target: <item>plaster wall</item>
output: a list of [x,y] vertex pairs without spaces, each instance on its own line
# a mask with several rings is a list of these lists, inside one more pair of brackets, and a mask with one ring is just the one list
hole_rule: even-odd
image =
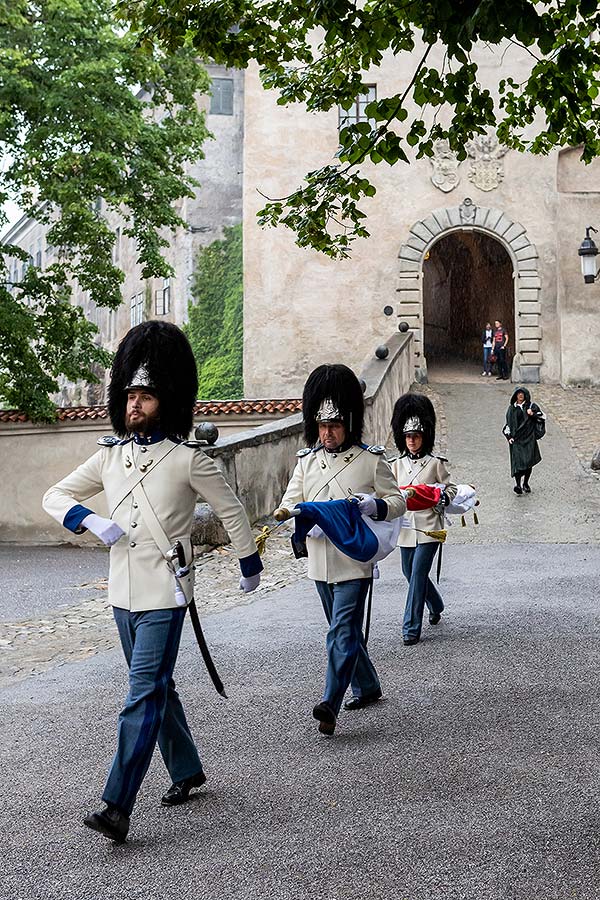
[[[250,68],[246,74],[244,170],[245,336],[244,354],[246,395],[297,396],[307,372],[322,361],[343,361],[356,368],[381,342],[390,327],[381,310],[388,304],[398,311],[399,270],[398,255],[413,226],[441,207],[458,207],[468,196],[476,206],[496,209],[525,229],[526,243],[535,247],[541,343],[539,377],[546,382],[575,374],[579,328],[598,330],[600,318],[590,305],[584,312],[576,311],[582,286],[576,253],[583,231],[576,203],[567,217],[557,186],[558,152],[542,157],[510,151],[499,161],[503,176],[492,190],[481,190],[471,179],[471,161],[467,159],[458,166],[459,184],[450,192],[441,192],[431,181],[433,167],[429,160],[413,160],[410,165],[364,164],[363,171],[377,187],[377,195],[361,204],[371,238],[355,243],[350,260],[333,261],[313,251],[296,248],[293,234],[284,228],[260,230],[255,214],[265,203],[259,191],[271,198],[283,198],[301,184],[304,174],[334,161],[337,146],[338,110],[318,114],[308,113],[303,106],[277,107],[275,93],[263,91],[256,68]],[[494,92],[498,79],[509,74],[521,81],[530,69],[530,58],[517,47],[476,50],[482,82]],[[413,60],[399,62],[387,54],[379,68],[364,73],[364,84],[376,84],[378,97],[393,95],[404,87],[423,48],[417,46]],[[569,185],[582,178],[579,163],[570,161]],[[600,193],[590,201],[595,221],[600,223]],[[421,352],[422,335],[415,331],[415,352]],[[416,277],[420,277],[421,256],[417,253]],[[434,66],[442,64],[434,52],[429,61]],[[592,380],[600,382],[600,370],[593,370]]]

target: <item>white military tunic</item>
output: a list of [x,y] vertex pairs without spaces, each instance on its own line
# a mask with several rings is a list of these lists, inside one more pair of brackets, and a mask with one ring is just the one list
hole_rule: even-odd
[[49,489],[43,497],[43,507],[55,520],[78,533],[86,529],[77,526],[87,511],[80,503],[105,490],[110,518],[126,532],[110,551],[109,600],[112,605],[135,612],[176,607],[174,577],[152,536],[131,491],[142,472],[139,467],[145,466],[141,486],[171,544],[181,540],[188,563],[192,561],[191,530],[195,505],[199,497],[210,505],[225,527],[239,559],[255,557],[246,575],[254,574],[262,568],[256,555],[256,546],[245,511],[214,462],[197,447],[174,442],[167,438],[154,443],[138,444],[131,440],[103,447],[64,479]]
[[[457,490],[456,486],[452,481],[444,458],[427,454],[420,459],[412,460],[407,454],[393,460],[391,464],[398,485],[403,486],[422,484],[446,484],[446,495],[454,499]],[[406,512],[411,527],[403,527],[398,538],[398,546],[405,547],[414,547],[418,544],[437,540],[423,533],[425,531],[442,530],[444,526],[443,517],[433,509]]]
[[[320,446],[312,450],[307,449],[299,452],[296,466],[279,507],[291,509],[299,502],[317,502],[347,498],[357,494],[370,494],[384,500],[387,505],[386,521],[403,515],[406,506],[389,465],[383,457],[383,449],[354,445],[348,449],[332,453]],[[338,550],[329,540],[323,536],[319,538],[307,537],[308,563],[308,576],[314,580],[334,583],[372,576],[372,564],[355,561]]]

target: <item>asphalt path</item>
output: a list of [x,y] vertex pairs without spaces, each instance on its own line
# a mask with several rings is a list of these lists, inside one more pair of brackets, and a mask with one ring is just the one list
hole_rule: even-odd
[[0,692],[0,743],[2,860],[1,897],[21,900],[81,897],[126,900],[209,898],[216,900],[317,900],[567,900],[597,900],[600,893],[599,683],[598,577],[600,550],[594,545],[496,544],[455,546],[446,548],[442,586],[447,608],[440,626],[424,628],[424,641],[412,648],[402,647],[400,617],[405,592],[396,553],[383,564],[383,579],[377,584],[371,648],[388,699],[365,711],[341,714],[334,738],[320,736],[310,712],[323,684],[325,623],[312,583],[305,581],[206,619],[206,633],[231,698],[225,702],[212,690],[188,629],[176,671],[179,689],[209,777],[197,800],[179,809],[162,809],[158,801],[169,781],[157,754],[140,792],[127,844],[119,847],[81,826],[82,816],[97,807],[115,738],[117,714],[126,689],[125,666],[117,650],[21,682]]
[[0,622],[32,619],[63,607],[70,607],[98,596],[97,583],[108,576],[108,553],[105,549],[73,546],[43,547],[0,544]]

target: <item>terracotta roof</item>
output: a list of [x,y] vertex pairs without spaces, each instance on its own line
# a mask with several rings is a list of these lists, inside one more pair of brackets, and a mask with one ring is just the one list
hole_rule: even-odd
[[[255,414],[259,415],[270,414],[274,415],[291,414],[300,411],[302,407],[302,401],[298,399],[287,399],[281,400],[265,399],[253,400],[242,399],[229,401],[200,401],[196,403],[194,410],[194,417],[224,415],[230,416]],[[107,406],[103,405],[95,406],[57,408],[57,421],[93,420],[97,419],[108,420]],[[0,410],[0,422],[30,422],[28,415],[17,410]]]
[[260,414],[269,414],[294,413],[300,411],[302,407],[302,401],[298,399],[276,400],[251,400],[242,399],[231,401],[200,401],[195,405],[194,416],[208,415],[235,414],[244,415],[253,413]]

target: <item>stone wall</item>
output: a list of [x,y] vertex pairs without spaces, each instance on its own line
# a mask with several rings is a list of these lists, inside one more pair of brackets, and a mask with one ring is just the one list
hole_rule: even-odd
[[[415,363],[423,359],[427,340],[422,321],[423,263],[435,242],[455,230],[478,230],[501,243],[511,258],[514,276],[514,307],[507,327],[516,353],[515,378],[531,380],[600,383],[600,359],[589,336],[600,330],[599,286],[584,286],[576,254],[587,224],[600,225],[600,165],[583,167],[579,148],[537,156],[499,148],[492,135],[467,147],[467,158],[460,163],[452,152],[392,166],[365,163],[360,170],[376,186],[376,195],[360,203],[371,238],[354,243],[351,258],[339,262],[294,245],[294,236],[288,229],[260,229],[255,216],[267,197],[285,197],[300,186],[306,173],[318,169],[334,158],[338,145],[338,109],[315,115],[301,104],[279,107],[276,92],[264,90],[255,67],[249,67],[246,74],[244,186],[245,320],[245,390],[247,395],[298,396],[305,372],[330,357],[332,345],[340,359],[357,368],[367,349],[373,349],[384,339],[390,324],[381,311],[388,305],[414,329]],[[478,46],[473,49],[481,84],[496,94],[499,79],[511,75],[519,83],[527,77],[532,61],[526,49],[508,45],[498,48]],[[364,72],[363,83],[376,86],[378,97],[391,96],[404,90],[424,49],[417,43],[413,57],[385,54],[380,65]],[[433,48],[428,63],[441,70],[444,64],[442,48]]]
[[[106,420],[86,420],[41,426],[16,422],[0,423],[0,475],[2,482],[0,497],[0,542],[24,544],[54,544],[68,542],[96,542],[90,535],[75,538],[41,510],[41,498],[48,487],[59,480],[96,451],[98,437],[111,431]],[[270,514],[280,500],[295,462],[296,451],[302,444],[302,417],[298,414],[267,423],[244,433],[221,437],[215,446],[206,448],[244,504],[252,522]],[[411,383],[412,335],[396,333],[388,340],[389,355],[385,360],[369,359],[363,368],[361,376],[367,384],[365,395],[366,405],[365,439],[372,443],[386,443],[393,404],[397,396],[408,389]],[[199,544],[209,543],[216,524],[199,505],[195,542]],[[88,505],[101,514],[107,515],[104,497],[102,493]]]

